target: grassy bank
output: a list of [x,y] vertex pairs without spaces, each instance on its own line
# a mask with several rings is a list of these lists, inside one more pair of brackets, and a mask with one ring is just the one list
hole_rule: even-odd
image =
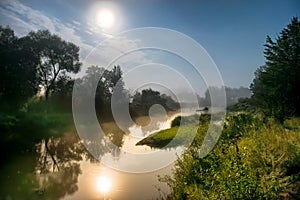
[[[177,162],[174,167],[172,176],[160,177],[160,181],[166,182],[169,186],[172,192],[166,199],[300,199],[300,118],[293,118],[285,121],[283,126],[272,119],[264,118],[258,115],[239,114],[228,116],[221,136],[217,144],[211,152],[204,158],[199,157],[199,150],[202,144],[203,136],[206,132],[205,128],[198,128],[198,133],[191,146]],[[159,148],[159,139],[168,140],[175,134],[177,128],[174,127],[168,130],[160,132],[149,137],[153,139],[151,145]]]
[[[168,146],[166,147],[171,147],[188,144],[193,141],[194,137],[194,133],[198,132],[197,133],[197,135],[203,135],[200,133],[204,133],[206,132],[208,127],[208,123],[210,120],[210,115],[206,114],[208,115],[202,115],[201,117],[198,115],[187,116],[183,117],[179,116],[174,119],[171,124],[171,128],[160,131],[149,136],[138,142],[136,145],[145,145],[156,148],[164,148],[167,144]],[[170,145],[169,143],[172,141]]]

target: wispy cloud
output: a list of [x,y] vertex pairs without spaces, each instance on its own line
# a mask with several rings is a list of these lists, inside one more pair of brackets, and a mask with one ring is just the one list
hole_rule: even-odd
[[[0,7],[0,16],[1,18],[0,23],[3,25],[8,25],[14,30],[17,35],[22,36],[26,35],[28,32],[43,29],[47,29],[51,32],[59,35],[65,40],[70,41],[81,47],[81,56],[84,57],[91,51],[93,47],[84,42],[81,37],[77,34],[75,30],[76,26],[70,24],[66,24],[62,23],[59,19],[51,17],[51,18],[46,15],[40,11],[31,8],[17,1],[13,0],[6,0],[1,2]],[[76,22],[78,27],[80,24]]]
[[[100,28],[88,22],[85,24],[75,20],[68,22],[62,22],[61,20],[40,11],[27,6],[16,0],[3,0],[0,4],[0,24],[5,26],[8,25],[13,29],[18,36],[23,36],[27,34],[31,31],[36,31],[42,29],[47,29],[51,32],[57,34],[65,40],[72,42],[80,47],[80,56],[83,63],[83,73],[85,68],[91,65],[97,65],[102,66],[107,63],[111,62],[111,59],[120,54],[129,50],[138,48],[138,42],[126,37],[119,37],[105,42],[105,45],[101,45],[96,48],[95,47],[105,39],[113,38],[114,36],[105,32]],[[144,53],[139,52],[121,59],[117,63],[121,65],[121,66],[143,64],[150,61]],[[85,59],[87,55],[91,55],[86,59]]]
[[78,26],[82,25],[81,24],[81,23],[75,20],[73,20],[72,23]]

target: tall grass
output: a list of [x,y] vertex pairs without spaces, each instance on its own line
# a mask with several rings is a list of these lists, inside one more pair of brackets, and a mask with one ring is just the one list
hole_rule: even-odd
[[[300,132],[298,128],[288,129],[281,125],[270,119],[262,123],[261,118],[262,117],[244,114],[241,114],[227,117],[224,129],[221,137],[218,143],[213,150],[204,158],[199,157],[199,149],[201,145],[201,140],[195,140],[193,144],[177,162],[174,169],[172,176],[160,177],[160,180],[165,182],[171,187],[171,193],[168,199],[277,199],[281,198],[296,199],[300,197]],[[287,122],[291,127],[299,127],[300,119],[292,119]]]

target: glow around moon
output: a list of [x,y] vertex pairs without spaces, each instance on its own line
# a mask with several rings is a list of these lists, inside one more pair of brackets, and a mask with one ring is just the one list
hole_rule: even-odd
[[97,15],[96,17],[97,23],[100,27],[105,28],[109,28],[113,26],[115,21],[115,18],[114,13],[110,10],[106,9],[104,10],[100,10]]

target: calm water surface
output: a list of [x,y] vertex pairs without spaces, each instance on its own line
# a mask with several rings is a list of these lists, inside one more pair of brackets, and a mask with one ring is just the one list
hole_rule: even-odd
[[[35,147],[37,156],[27,153],[16,157],[8,163],[5,163],[1,174],[1,188],[0,200],[19,199],[65,199],[69,200],[84,199],[154,199],[165,197],[169,192],[167,185],[158,181],[158,176],[170,175],[172,164],[166,163],[162,168],[159,162],[168,158],[170,151],[183,151],[183,147],[161,151],[145,146],[134,146],[138,141],[152,133],[164,129],[169,128],[171,121],[179,114],[171,114],[166,117],[153,120],[149,123],[149,119],[142,117],[136,120],[138,125],[129,126],[129,134],[115,134],[112,136],[108,136],[119,148],[113,148],[103,154],[101,158],[109,167],[101,163],[88,153],[76,133],[72,131],[65,133],[63,137],[40,142]],[[140,165],[148,171],[154,168],[161,168],[153,172],[136,174],[112,169],[117,168],[127,169],[127,171],[133,171],[137,165]],[[160,151],[152,158],[145,160],[138,160],[131,155],[152,153],[156,151]],[[114,123],[108,122],[102,124],[103,129],[110,130],[115,130]],[[192,114],[195,110],[185,111],[186,115]]]

